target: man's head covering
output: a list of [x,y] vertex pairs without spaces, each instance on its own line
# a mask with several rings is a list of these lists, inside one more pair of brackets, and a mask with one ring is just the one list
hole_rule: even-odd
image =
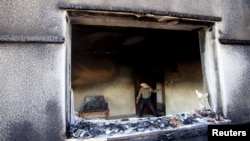
[[146,88],[150,88],[150,86],[146,83],[141,83],[140,86]]

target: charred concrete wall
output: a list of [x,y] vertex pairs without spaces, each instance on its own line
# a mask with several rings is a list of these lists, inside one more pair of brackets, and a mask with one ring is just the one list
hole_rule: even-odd
[[[114,60],[107,57],[107,55],[95,54],[91,54],[85,55],[81,54],[72,54],[72,87],[74,91],[75,109],[76,111],[81,112],[84,102],[84,97],[94,95],[103,95],[109,104],[110,112],[110,116],[135,115],[135,98],[137,94],[135,91],[135,79],[134,72],[133,68],[121,65]],[[195,91],[196,90],[203,92],[202,72],[201,67],[201,62],[199,58],[197,60],[185,62],[179,62],[178,66],[178,72],[170,72],[166,69],[164,73],[165,81],[160,88],[165,96],[161,100],[165,102],[163,103],[166,108],[165,111],[166,114],[172,114],[190,111],[194,110],[199,108],[198,101]]]
[[[113,60],[109,58],[105,55],[97,54],[91,54],[87,55],[73,55],[72,58],[72,87],[74,91],[75,110],[79,112],[82,110],[84,102],[84,97],[88,96],[97,95],[103,95],[105,99],[108,104],[110,111],[110,116],[114,116],[129,115],[135,114],[135,91],[134,84],[133,73],[132,69],[122,65],[118,64]],[[103,116],[102,114],[98,116]]]
[[[246,8],[250,3],[247,1],[240,1],[238,2],[224,3],[223,10],[218,10],[218,11],[222,17],[222,21],[215,24],[209,31],[205,32],[205,36],[201,31],[201,39],[204,39],[206,41],[201,41],[201,52],[202,56],[205,87],[206,91],[210,92],[210,98],[212,106],[216,112],[221,112],[228,118],[232,119],[232,123],[240,123],[249,122],[249,114],[245,111],[248,111],[250,102],[244,99],[243,97],[249,97],[249,87],[248,89],[249,78],[248,80],[249,73],[245,73],[249,67],[249,61],[247,61],[249,54],[249,32],[245,32],[249,30],[249,22],[250,18],[245,15],[250,11]],[[239,12],[233,12],[233,8],[234,9]]]
[[203,80],[202,75],[201,64],[200,60],[193,60],[195,61],[183,62],[179,62],[178,72],[172,72],[166,71],[165,74],[165,81],[164,85],[165,91],[165,99],[166,115],[168,115],[180,113],[190,111],[192,111],[196,109],[199,109],[199,102],[197,96],[195,92],[197,90],[201,92],[203,92],[204,91],[203,86]]
[[[125,1],[119,0],[114,1],[110,0],[96,0],[92,1],[86,0],[74,0],[70,1],[56,0],[38,0],[34,1],[28,0],[0,1],[0,61],[1,111],[0,118],[1,122],[0,133],[0,140],[6,140],[10,141],[19,140],[64,140],[66,127],[65,112],[65,92],[68,89],[65,76],[66,44],[64,39],[66,30],[66,16],[67,7],[77,9],[82,7],[77,5],[85,4],[90,8],[99,8],[109,10],[114,10],[116,6],[125,10],[132,9],[136,11],[167,11],[178,12],[180,16],[198,15],[191,17],[208,16],[217,16],[222,17],[222,21],[215,24],[212,33],[205,32],[205,38],[203,50],[204,58],[203,71],[206,76],[205,85],[210,95],[217,95],[210,100],[214,105],[218,105],[216,109],[223,111],[226,116],[231,119],[233,123],[250,122],[249,114],[250,102],[245,98],[250,96],[249,89],[249,48],[250,44],[249,39],[250,35],[249,28],[250,19],[249,14],[250,1],[246,0],[235,1],[233,0],[212,0],[208,1],[198,0],[184,0],[180,1],[172,0],[165,0],[139,1],[129,0]],[[58,9],[58,3],[66,2],[59,7]],[[212,74],[210,69],[215,69]],[[174,12],[172,16],[177,15]]]

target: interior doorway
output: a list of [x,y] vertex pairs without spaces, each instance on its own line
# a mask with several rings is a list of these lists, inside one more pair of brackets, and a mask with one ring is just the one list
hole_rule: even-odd
[[[140,85],[142,83],[146,83],[154,89],[156,89],[157,85],[157,83],[161,83],[164,82],[157,78],[163,78],[163,74],[155,74],[152,72],[148,70],[143,69],[143,70],[136,69],[135,72],[135,99],[136,99],[139,93]],[[157,110],[165,111],[165,109],[159,109],[162,107],[158,106],[157,95],[158,97],[157,93],[152,93],[151,98],[152,104],[153,102],[153,106],[157,111],[159,115],[161,112]],[[151,111],[150,107],[147,106],[149,105],[146,105],[144,110],[144,114],[147,115],[153,115],[152,111]],[[136,104],[135,103],[136,111],[136,115],[139,115],[140,109],[140,103]],[[158,75],[161,75],[161,77],[156,76]],[[164,104],[163,102],[162,104]],[[162,98],[161,99],[162,101]]]

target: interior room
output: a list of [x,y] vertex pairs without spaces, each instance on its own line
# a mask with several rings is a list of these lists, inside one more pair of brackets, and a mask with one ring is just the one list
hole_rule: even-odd
[[[103,96],[108,105],[110,117],[133,116],[138,115],[139,109],[139,105],[135,101],[141,83],[146,82],[153,88],[161,89],[158,93],[153,94],[152,99],[155,107],[160,115],[166,115],[189,111],[198,108],[198,102],[195,90],[203,91],[203,84],[198,31],[175,30],[156,28],[133,27],[98,25],[72,24],[72,50],[71,54],[72,70],[72,88],[74,92],[74,108],[77,113],[81,113],[85,104],[84,99],[88,96]],[[151,110],[146,107],[145,114],[152,115]],[[105,116],[101,114],[95,116]]]

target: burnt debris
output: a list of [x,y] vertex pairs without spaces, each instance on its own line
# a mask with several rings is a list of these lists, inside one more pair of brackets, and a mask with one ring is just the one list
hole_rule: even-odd
[[111,136],[117,134],[128,134],[136,132],[143,132],[147,130],[160,130],[165,129],[169,127],[172,128],[176,127],[176,125],[171,125],[169,119],[165,117],[159,117],[155,118],[148,118],[129,121],[131,120],[125,121],[112,120],[108,121],[108,120],[100,122],[91,122],[83,119],[79,119],[80,121],[76,124],[71,126],[68,136],[68,138],[90,138],[105,135]]
[[108,105],[108,104],[105,100],[103,95],[100,95],[96,96],[86,96],[84,99],[84,104],[82,110],[82,112],[97,112],[109,110]]
[[[81,138],[85,139],[90,138],[100,137],[104,136],[105,137],[124,134],[128,134],[141,132],[152,131],[165,131],[168,129],[175,129],[176,127],[195,124],[202,124],[213,123],[217,124],[226,120],[221,115],[209,110],[205,111],[197,110],[192,113],[187,113],[177,114],[173,116],[152,117],[142,118],[129,118],[125,120],[120,119],[114,120],[94,120],[79,118],[77,118],[76,123],[72,125],[67,133],[67,138]],[[165,135],[160,135],[156,137],[158,141],[159,140],[165,139],[169,140],[173,140],[174,138],[172,134],[163,134]],[[195,135],[197,133],[191,133]]]

